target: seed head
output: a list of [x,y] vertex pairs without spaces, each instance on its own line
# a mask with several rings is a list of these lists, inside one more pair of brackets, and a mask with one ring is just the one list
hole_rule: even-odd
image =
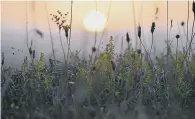
[[181,26],[184,26],[185,24],[183,20],[181,23]]
[[155,27],[155,22],[152,22],[151,31],[152,35],[154,33]]
[[62,29],[64,29],[66,38],[68,38],[68,36],[69,26],[67,25],[62,27],[64,28]]
[[126,40],[129,44],[130,38],[128,32],[126,34]]
[[141,49],[137,49],[137,53],[140,54],[141,54]]
[[4,53],[2,53],[2,58],[1,65],[4,65]]
[[30,55],[32,55],[32,50],[30,46],[29,51]]
[[173,26],[173,20],[171,18],[171,29]]
[[33,56],[33,60],[35,57],[35,50],[34,49],[32,54]]
[[92,47],[92,52],[96,52],[96,48],[94,47]]
[[141,26],[139,24],[138,29],[138,37],[141,38]]
[[176,38],[179,39],[180,37],[180,35],[176,35]]

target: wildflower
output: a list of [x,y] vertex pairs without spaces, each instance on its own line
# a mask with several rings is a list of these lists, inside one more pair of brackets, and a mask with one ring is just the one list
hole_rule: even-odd
[[151,28],[151,32],[153,35],[155,28],[155,22],[153,22]]
[[179,39],[180,37],[180,35],[176,35],[176,38]]
[[96,48],[94,47],[92,47],[92,52],[96,52]]
[[116,69],[115,65],[113,61],[111,61],[112,69],[115,70],[116,70]]
[[184,26],[185,24],[183,20],[181,23],[181,26]]
[[138,29],[138,37],[141,38],[141,26],[139,24]]
[[126,34],[126,40],[129,44],[130,38],[128,32]]

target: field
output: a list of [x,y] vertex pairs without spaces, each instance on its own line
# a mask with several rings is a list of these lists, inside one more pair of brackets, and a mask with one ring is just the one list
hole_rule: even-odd
[[[180,39],[180,34],[175,35],[173,40],[176,40],[177,44],[175,49],[171,49],[171,40],[167,36],[166,43],[166,52],[162,52],[160,56],[154,56],[152,53],[154,47],[153,43],[148,51],[145,47],[142,38],[142,31],[139,25],[137,29],[137,39],[142,47],[141,49],[132,47],[132,40],[128,33],[124,33],[126,37],[124,43],[128,45],[125,51],[115,55],[113,38],[111,35],[108,43],[104,51],[99,52],[100,47],[97,45],[91,47],[91,53],[89,58],[83,58],[79,57],[79,51],[75,52],[71,52],[71,25],[67,25],[64,19],[56,15],[50,14],[53,20],[59,28],[59,32],[64,32],[66,39],[58,39],[61,40],[67,40],[68,48],[65,54],[63,44],[62,46],[64,62],[61,62],[55,59],[55,54],[53,51],[53,57],[49,59],[45,59],[44,53],[38,58],[35,57],[36,49],[32,49],[32,45],[27,45],[29,52],[24,61],[20,69],[17,69],[5,66],[4,52],[2,53],[1,66],[1,109],[2,119],[194,119],[195,117],[195,56],[194,49],[192,44],[195,36],[193,31],[195,18],[195,2],[192,3],[194,16],[193,24],[189,25],[185,22],[181,22],[181,27],[187,27],[192,30],[192,34],[187,34],[187,43],[183,45],[183,50],[179,50],[178,46]],[[151,35],[155,34],[155,22],[151,22]],[[41,31],[34,30],[41,38],[43,35]],[[66,17],[72,17],[70,12]],[[44,63],[45,60],[49,61],[49,64]],[[58,11],[59,15],[62,12]],[[152,36],[152,41],[155,40]],[[168,28],[172,28],[170,25]]]

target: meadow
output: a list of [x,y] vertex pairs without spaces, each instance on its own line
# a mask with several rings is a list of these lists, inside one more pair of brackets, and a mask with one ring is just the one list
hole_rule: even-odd
[[[45,59],[44,54],[37,58],[36,49],[32,49],[33,41],[29,40],[30,45],[27,43],[28,53],[20,69],[16,69],[5,65],[4,53],[2,53],[1,60],[1,118],[4,119],[195,119],[195,112],[194,114],[195,107],[195,49],[192,44],[194,40],[195,2],[192,2],[192,9],[194,17],[192,25],[188,25],[189,19],[180,23],[181,27],[186,27],[192,31],[186,31],[187,44],[183,44],[182,50],[178,48],[181,36],[179,33],[172,39],[167,35],[166,44],[166,52],[162,52],[159,56],[154,56],[153,52],[155,39],[152,37],[152,44],[149,49],[145,48],[142,37],[142,26],[137,26],[136,35],[141,47],[139,48],[132,46],[132,39],[127,31],[125,34],[125,39],[123,43],[128,46],[123,53],[116,54],[114,50],[114,41],[111,35],[109,41],[104,50],[100,52],[100,46],[97,44],[91,47],[90,56],[85,58],[79,56],[80,51],[71,52],[71,29],[71,24],[66,23],[66,18],[71,16],[71,12],[64,17],[60,17],[62,13],[58,10],[56,14],[50,14],[51,20],[56,23],[59,29],[60,42],[67,40],[67,53],[65,53],[65,49],[61,43],[63,61],[58,61],[55,57],[55,53],[52,46],[52,58]],[[155,22],[151,22],[151,35],[153,36],[156,27]],[[35,33],[42,38],[44,34],[36,28]],[[172,50],[172,40],[176,41],[176,48]],[[168,29],[178,26],[172,26],[172,21],[170,21],[170,26],[167,26]],[[61,38],[60,32],[64,35],[65,39]],[[49,63],[45,63],[46,59]]]

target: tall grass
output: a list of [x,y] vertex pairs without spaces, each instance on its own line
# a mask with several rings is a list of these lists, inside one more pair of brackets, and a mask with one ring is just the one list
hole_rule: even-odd
[[[36,61],[35,58],[33,64],[29,63],[29,59],[26,57],[20,69],[8,68],[5,64],[6,60],[3,56],[7,54],[2,54],[1,78],[2,96],[1,105],[2,103],[2,118],[5,119],[84,119],[172,119],[176,118],[183,119],[194,119],[195,101],[195,58],[190,56],[185,58],[186,52],[179,51],[178,46],[179,42],[178,41],[180,34],[175,36],[177,41],[176,54],[172,53],[170,48],[169,51],[169,56],[167,52],[162,52],[161,56],[156,56],[154,60],[150,57],[151,50],[154,45],[153,43],[149,52],[146,50],[141,38],[141,25],[136,32],[136,33],[145,51],[145,55],[141,49],[134,49],[131,45],[132,41],[128,33],[126,35],[126,42],[121,41],[121,51],[123,51],[123,45],[125,42],[128,47],[125,51],[120,53],[116,60],[114,57],[115,55],[113,38],[111,35],[109,42],[106,46],[105,50],[95,57],[93,64],[89,63],[91,59],[81,59],[79,56],[79,52],[74,53],[70,51],[70,59],[69,63],[63,63],[49,59],[49,64],[44,63],[45,59],[43,53]],[[56,23],[60,29],[64,31],[67,39],[67,33],[70,33],[69,27],[64,22]],[[100,49],[92,49],[92,52],[96,53]],[[153,23],[151,31],[153,36],[154,29],[154,25]],[[172,45],[167,42],[167,50]],[[60,15],[61,11],[57,11]]]

